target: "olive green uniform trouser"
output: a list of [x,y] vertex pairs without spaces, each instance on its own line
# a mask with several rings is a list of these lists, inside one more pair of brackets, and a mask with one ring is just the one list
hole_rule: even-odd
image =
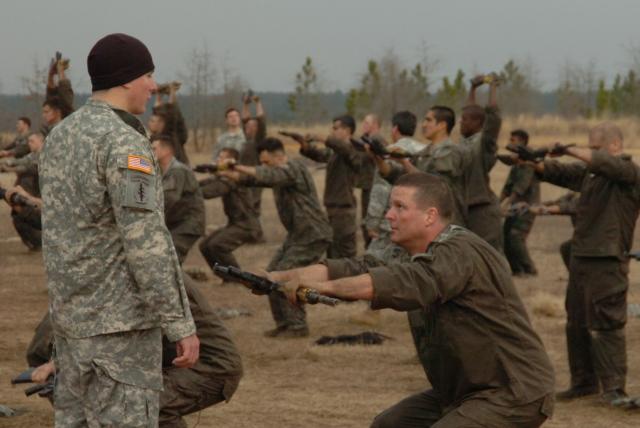
[[327,253],[328,258],[350,258],[355,257],[357,252],[356,243],[356,233],[357,229],[356,222],[356,210],[351,208],[335,208],[327,207],[327,211],[329,222],[333,231],[333,239]]
[[476,399],[472,398],[465,401],[458,406],[446,412],[433,390],[427,390],[404,399],[376,416],[370,427],[375,428],[488,428],[533,428],[538,427],[544,423],[553,410],[553,398],[549,396],[524,405],[501,406],[480,398]]
[[511,268],[513,274],[526,273],[537,273],[535,264],[531,258],[526,245],[526,240],[532,227],[535,216],[528,214],[520,216],[506,217],[504,224],[504,252]]
[[613,257],[579,257],[572,255],[570,263],[570,273],[566,296],[566,305],[567,317],[566,332],[569,363],[571,375],[571,386],[576,388],[581,387],[597,386],[599,381],[604,391],[625,388],[627,368],[626,357],[626,343],[624,329],[627,317],[628,262],[623,262]]
[[172,239],[180,264],[182,264],[186,258],[190,250],[195,243],[200,237],[200,235],[190,234],[172,234]]
[[20,212],[13,210],[11,214],[13,223],[16,230],[22,241],[29,249],[36,250],[42,247],[42,235],[41,214],[39,209],[29,208],[25,208]]
[[[326,241],[316,241],[311,243],[302,245],[292,245],[285,243],[277,252],[267,267],[267,271],[276,271],[293,269],[294,268],[307,266],[317,263],[323,256],[330,244]],[[287,299],[284,293],[278,291],[270,293],[268,297],[273,317],[277,327],[284,327],[303,328],[307,326],[306,321],[306,313],[302,304],[293,305]]]
[[216,265],[240,267],[237,260],[232,252],[244,244],[255,240],[257,231],[237,225],[232,224],[226,226],[211,233],[202,240],[199,245],[200,251],[211,269]]
[[496,201],[496,203],[489,203],[470,206],[468,209],[467,224],[467,228],[482,238],[498,251],[503,253],[503,242],[504,244],[502,225],[502,218],[499,205]]
[[206,370],[206,366],[199,362],[191,369],[169,368],[163,369],[163,377],[164,389],[160,395],[160,405],[159,428],[188,428],[182,416],[196,412],[223,401],[229,401],[236,390],[238,386],[241,376],[229,377],[220,377],[210,373]]

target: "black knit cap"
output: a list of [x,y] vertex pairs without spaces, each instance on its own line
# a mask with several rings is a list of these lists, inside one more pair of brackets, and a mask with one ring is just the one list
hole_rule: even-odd
[[91,80],[93,91],[103,90],[122,85],[130,82],[141,76],[154,70],[155,66],[148,48],[139,40],[131,36],[121,33],[115,33],[106,36],[99,40],[92,48],[87,59],[88,70]]

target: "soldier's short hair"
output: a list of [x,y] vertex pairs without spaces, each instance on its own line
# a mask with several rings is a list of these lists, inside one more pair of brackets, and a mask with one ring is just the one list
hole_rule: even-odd
[[401,111],[394,114],[392,118],[392,127],[397,127],[398,131],[402,136],[406,136],[410,137],[414,135],[416,129],[417,123],[417,119],[416,115],[409,111]]
[[421,208],[425,209],[433,207],[437,209],[441,218],[446,221],[452,220],[454,209],[453,197],[449,186],[445,180],[433,174],[417,172],[403,175],[396,180],[394,187],[408,187],[416,190],[414,197],[416,204]]
[[238,161],[240,156],[239,151],[233,148],[225,148],[220,151],[221,153],[224,152],[230,155],[234,160]]
[[605,145],[609,145],[611,143],[616,140],[623,144],[624,138],[623,133],[619,127],[613,123],[608,121],[600,124],[594,127],[590,131],[590,137],[596,139]]
[[57,97],[50,97],[43,102],[42,107],[48,106],[49,108],[60,111],[63,114],[64,106],[61,100]]
[[31,121],[28,117],[24,116],[18,118],[18,121],[22,121],[23,122],[29,127],[31,127]]
[[455,123],[456,118],[455,113],[452,109],[446,106],[438,105],[434,105],[429,110],[433,112],[437,124],[444,121],[446,124],[448,134],[454,129]]
[[529,135],[525,130],[521,129],[517,129],[513,131],[512,131],[510,135],[517,138],[522,141],[525,145],[527,145],[529,141]]
[[269,137],[260,142],[257,146],[258,153],[262,153],[260,152],[265,151],[272,153],[275,152],[280,151],[284,152],[284,146],[282,142],[277,138]]
[[28,137],[36,136],[42,140],[46,139],[43,133],[39,131],[34,131],[36,132],[30,132],[28,135]]
[[239,111],[234,107],[230,107],[225,110],[225,118],[232,112],[236,111],[239,115]]
[[168,148],[170,148],[175,154],[175,149],[173,140],[169,135],[163,134],[155,134],[151,136],[150,140],[152,143],[156,141],[158,141],[163,147]]
[[356,128],[356,124],[355,119],[350,115],[346,114],[335,117],[333,120],[333,122],[339,121],[342,125],[343,126],[348,128],[352,134],[355,133]]

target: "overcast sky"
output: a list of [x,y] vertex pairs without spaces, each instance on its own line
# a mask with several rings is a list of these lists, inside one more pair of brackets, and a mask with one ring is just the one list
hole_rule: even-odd
[[311,56],[321,70],[326,90],[347,89],[355,85],[369,58],[378,58],[390,47],[410,66],[420,58],[420,47],[425,44],[439,63],[434,78],[453,74],[458,67],[469,73],[499,69],[510,57],[533,62],[537,79],[545,89],[553,89],[558,82],[561,68],[568,61],[583,65],[593,60],[599,73],[610,80],[618,72],[624,72],[631,64],[628,47],[640,45],[640,1],[636,0],[439,0],[217,0],[201,1],[179,0],[111,0],[107,1],[79,0],[45,1],[2,1],[0,17],[0,89],[4,94],[22,91],[20,76],[31,69],[36,57],[44,65],[57,49],[72,60],[71,77],[78,92],[88,92],[90,88],[85,57],[96,40],[110,32],[123,32],[136,36],[148,44],[156,64],[156,75],[159,81],[173,79],[184,67],[188,52],[206,43],[219,61],[223,59],[257,91],[291,91],[295,74],[307,56]]

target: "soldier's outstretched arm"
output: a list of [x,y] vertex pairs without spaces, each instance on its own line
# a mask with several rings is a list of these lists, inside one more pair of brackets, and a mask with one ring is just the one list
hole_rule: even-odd
[[373,283],[370,274],[361,274],[361,275],[333,280],[316,282],[303,277],[298,281],[291,281],[283,283],[281,290],[284,292],[290,302],[294,304],[298,302],[298,289],[304,287],[312,289],[323,295],[334,297],[344,300],[372,300],[374,295]]
[[319,282],[329,280],[329,275],[328,268],[322,264],[317,264],[309,266],[282,271],[277,271],[269,272],[268,275],[269,279],[276,282],[284,282],[299,278],[303,278],[307,281]]

